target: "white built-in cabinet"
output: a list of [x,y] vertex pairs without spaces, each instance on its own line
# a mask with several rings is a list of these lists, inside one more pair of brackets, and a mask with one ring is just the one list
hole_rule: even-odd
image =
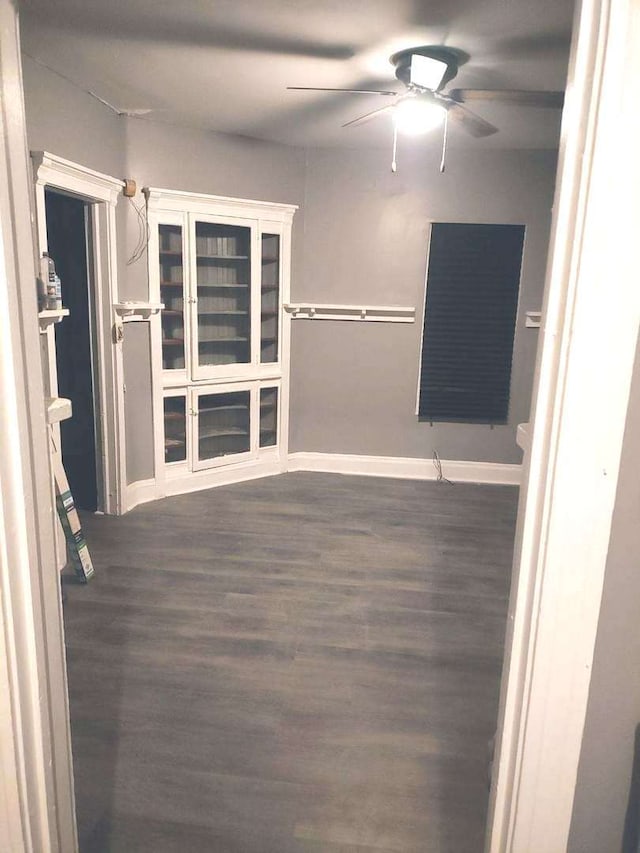
[[284,471],[287,457],[290,317],[282,308],[289,301],[291,225],[296,207],[148,188],[149,258],[150,299],[164,304],[162,311],[151,319],[151,332],[154,409],[155,479],[159,494],[172,494]]

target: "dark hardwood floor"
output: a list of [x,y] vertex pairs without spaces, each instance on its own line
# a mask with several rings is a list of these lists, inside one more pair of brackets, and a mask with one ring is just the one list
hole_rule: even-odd
[[183,496],[141,506],[123,518],[84,516],[83,523],[97,573],[88,586],[66,585],[65,617],[79,833],[83,853],[109,851],[163,853],[391,853],[481,853],[487,800],[487,742],[495,730],[517,493],[511,488],[296,473]]

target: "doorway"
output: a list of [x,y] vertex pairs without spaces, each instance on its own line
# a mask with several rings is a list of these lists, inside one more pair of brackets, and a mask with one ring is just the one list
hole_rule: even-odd
[[99,434],[96,425],[95,367],[96,361],[94,350],[95,328],[94,295],[92,291],[89,232],[90,205],[82,199],[47,189],[45,193],[47,240],[50,257],[54,260],[61,283],[63,304],[71,313],[55,330],[56,364],[59,396],[72,400],[72,417],[61,422],[61,447],[63,462],[75,504],[78,508],[94,512],[98,509],[98,461],[97,445]]

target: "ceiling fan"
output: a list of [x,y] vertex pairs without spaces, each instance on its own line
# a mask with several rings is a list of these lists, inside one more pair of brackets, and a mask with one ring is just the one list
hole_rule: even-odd
[[475,89],[451,89],[445,93],[442,88],[455,78],[460,66],[468,61],[469,55],[458,49],[437,44],[406,49],[391,55],[390,62],[395,68],[395,77],[405,85],[405,92],[371,89],[350,89],[289,86],[289,90],[322,91],[394,97],[394,102],[349,121],[343,127],[360,125],[385,114],[392,113],[394,117],[394,128],[409,133],[423,132],[445,120],[451,120],[472,136],[483,137],[496,133],[499,129],[464,106],[467,102],[486,101],[529,107],[562,108],[565,94],[559,91],[495,90]]

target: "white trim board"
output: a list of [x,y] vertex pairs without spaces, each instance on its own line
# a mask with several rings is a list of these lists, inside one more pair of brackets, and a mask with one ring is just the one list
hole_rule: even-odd
[[51,479],[37,313],[30,179],[25,124],[16,3],[0,0],[0,186],[0,325],[0,430],[2,448],[0,465],[0,849],[14,853],[73,853],[77,851],[71,747],[59,576],[56,570],[53,486]]
[[[47,152],[31,151],[35,186],[36,224],[39,257],[47,248],[45,189],[51,188],[78,196],[86,202],[91,211],[87,224],[87,240],[92,246],[90,273],[92,285],[96,327],[92,350],[96,359],[95,394],[95,426],[100,446],[97,453],[98,465],[98,508],[109,514],[120,514],[122,510],[122,495],[126,481],[126,462],[122,346],[112,339],[113,303],[118,304],[116,207],[123,185],[123,181],[74,163]],[[57,397],[57,375],[54,331],[51,325],[46,331],[46,365],[47,395]],[[59,545],[64,551],[61,539]]]
[[126,486],[123,498],[123,513],[127,513],[138,505],[159,499],[162,495],[159,490],[155,479],[147,479],[134,482]]
[[[288,455],[286,464],[277,456],[223,468],[186,473],[182,476],[169,476],[162,482],[151,479],[133,482],[125,488],[124,512],[128,512],[138,505],[173,495],[179,495],[288,472],[309,471],[350,475],[436,481],[437,472],[431,459],[400,457],[388,457],[308,452],[296,452]],[[469,483],[503,485],[520,485],[521,466],[514,464],[441,460],[443,475],[455,483]]]
[[[436,480],[438,475],[432,459],[404,457],[390,457],[308,452],[294,452],[289,455],[288,471],[312,471],[352,475],[427,480]],[[521,466],[517,464],[495,463],[467,461],[441,460],[443,475],[453,482],[511,485],[520,485]]]
[[283,464],[279,456],[274,456],[259,460],[249,460],[232,466],[209,469],[187,473],[184,477],[167,477],[162,485],[162,492],[158,497],[166,497],[186,494],[263,478],[284,473]]
[[284,306],[286,312],[290,314],[293,319],[340,320],[403,323],[415,323],[415,307],[330,304],[306,303],[289,303]]
[[40,183],[63,189],[81,196],[86,195],[87,183],[91,185],[91,193],[93,198],[115,205],[124,185],[123,181],[72,162],[46,151],[31,151],[34,172]]
[[291,222],[298,206],[294,205],[213,195],[151,187],[146,187],[142,190],[152,206],[165,212],[170,211],[181,213],[188,211],[198,214],[208,214],[217,205],[223,204],[226,216],[259,218],[266,221]]
[[[539,357],[537,363],[529,449],[525,455],[523,488],[518,519],[497,740],[488,818],[487,853],[559,853],[571,847],[570,830],[610,535],[640,320],[640,291],[631,284],[637,279],[637,235],[640,228],[640,198],[628,189],[640,183],[640,129],[635,112],[620,107],[640,100],[640,6],[636,0],[584,0],[578,3],[563,119]],[[591,821],[600,819],[597,808]]]

